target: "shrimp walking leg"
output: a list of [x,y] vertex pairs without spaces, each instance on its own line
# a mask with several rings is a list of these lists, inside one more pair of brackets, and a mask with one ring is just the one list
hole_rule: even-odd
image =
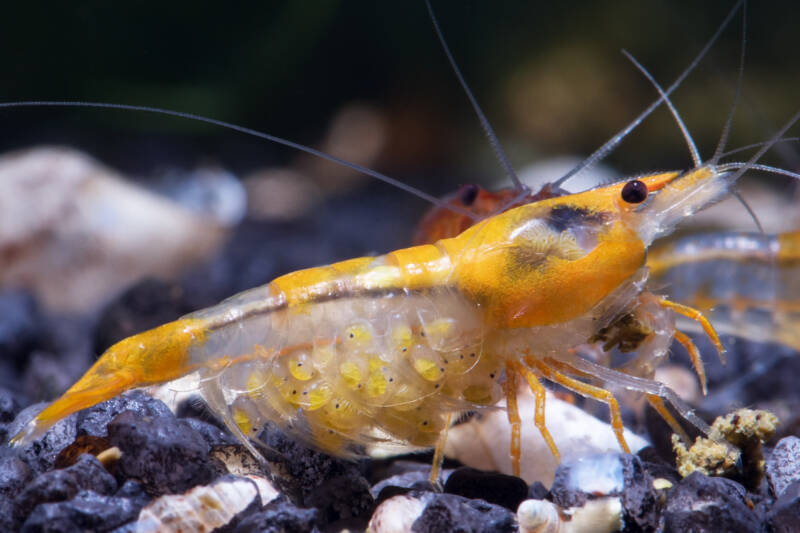
[[724,348],[715,330],[703,313],[698,310],[688,306],[667,300],[666,298],[659,298],[658,303],[663,307],[671,309],[677,313],[698,322],[717,350],[721,362],[725,364]]
[[517,401],[517,375],[512,362],[506,361],[506,380],[503,385],[507,401],[507,414],[509,423],[511,427],[510,458],[511,456],[513,473],[516,477],[520,475],[521,441],[520,433],[521,429],[521,419],[519,413]]
[[552,367],[563,366],[559,362],[549,358],[544,361],[531,357],[526,357],[525,362],[539,371],[546,379],[563,386],[577,393],[605,403],[609,406],[612,428],[622,449],[626,453],[630,453],[630,449],[624,437],[624,428],[618,402],[611,392],[601,388],[581,382],[568,376]]
[[519,373],[523,375],[535,397],[535,407],[534,422],[542,437],[550,449],[556,461],[560,462],[560,453],[545,423],[545,412],[546,390],[537,377],[530,369],[517,362],[516,367]]
[[440,478],[444,456],[444,449],[446,442],[448,433],[452,420],[452,413],[447,413],[444,426],[440,434],[435,448],[430,477],[430,484],[438,491],[442,491],[442,486]]
[[692,441],[691,440],[688,435],[668,410],[662,399],[659,396],[648,394],[647,399],[649,403],[670,427],[673,431],[681,437],[682,441],[687,443]]
[[707,395],[707,381],[704,366],[698,349],[689,336],[680,331],[676,330],[674,333],[674,339],[682,345],[686,349],[690,356],[694,368],[698,376],[702,389],[703,395]]
[[620,372],[578,357],[572,357],[569,361],[569,367],[584,372],[589,373],[606,382],[631,390],[640,392],[666,400],[682,417],[694,425],[697,429],[706,434],[710,433],[710,427],[671,389],[660,382]]

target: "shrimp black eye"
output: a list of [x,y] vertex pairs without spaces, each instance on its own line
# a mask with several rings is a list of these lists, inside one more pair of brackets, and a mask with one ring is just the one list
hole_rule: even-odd
[[626,183],[622,189],[621,193],[621,197],[625,202],[633,204],[642,203],[647,197],[648,193],[648,189],[646,184],[639,180],[631,180]]
[[478,186],[473,184],[465,184],[460,187],[459,192],[459,198],[462,204],[467,207],[472,205],[475,201],[479,192]]

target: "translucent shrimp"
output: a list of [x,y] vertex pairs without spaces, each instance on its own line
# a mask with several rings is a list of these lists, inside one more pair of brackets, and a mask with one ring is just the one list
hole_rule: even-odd
[[[800,232],[793,231],[773,235],[741,232],[719,232],[685,236],[654,248],[649,254],[648,265],[655,283],[661,284],[671,297],[706,313],[720,332],[759,342],[777,342],[800,351],[800,334],[798,328],[800,321]],[[692,324],[685,323],[683,327],[691,330]]]

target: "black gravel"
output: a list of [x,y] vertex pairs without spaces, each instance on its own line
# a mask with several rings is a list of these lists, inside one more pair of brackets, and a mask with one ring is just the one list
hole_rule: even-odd
[[208,484],[213,480],[218,469],[209,459],[210,447],[202,435],[172,415],[152,416],[142,415],[133,411],[124,411],[113,419],[108,425],[109,441],[121,450],[122,454],[117,466],[120,477],[140,480],[146,491],[155,496],[170,493],[181,493],[197,485]]
[[444,492],[461,496],[470,499],[480,499],[493,504],[502,506],[514,512],[522,501],[527,499],[529,488],[524,481],[516,477],[497,473],[480,471],[472,468],[459,468],[448,477],[444,487]]
[[458,533],[463,532],[486,533],[515,533],[517,529],[514,513],[504,507],[492,504],[479,499],[470,499],[452,494],[436,494],[431,496],[422,513],[412,525],[412,530],[416,533]]
[[751,508],[752,504],[744,487],[738,483],[722,478],[710,478],[695,471],[670,491],[664,511],[665,531],[669,533],[706,532],[722,531],[729,532],[761,532],[764,518]]

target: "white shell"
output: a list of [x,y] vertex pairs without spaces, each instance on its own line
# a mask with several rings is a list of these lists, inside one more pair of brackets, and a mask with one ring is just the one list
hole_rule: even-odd
[[[509,453],[510,445],[510,430],[505,410],[483,411],[480,416],[450,429],[444,454],[477,469],[513,474]],[[617,452],[621,450],[610,425],[548,393],[546,401],[546,424],[560,452],[563,461],[608,451]],[[538,480],[548,487],[552,484],[557,463],[533,422],[534,398],[527,390],[518,392],[518,407],[522,419],[521,438],[522,447],[521,466],[521,476],[528,484]],[[644,438],[626,430],[625,438],[633,454],[649,444]]]
[[141,510],[134,529],[138,533],[206,533],[227,524],[240,512],[248,507],[259,494],[256,484],[248,480],[240,478],[233,478],[229,480],[224,479],[209,486],[196,487],[181,495],[166,495],[152,502]]
[[367,529],[367,533],[410,533],[412,524],[421,515],[427,503],[422,499],[413,497],[406,495],[399,495],[386,500],[378,506],[369,522]]

